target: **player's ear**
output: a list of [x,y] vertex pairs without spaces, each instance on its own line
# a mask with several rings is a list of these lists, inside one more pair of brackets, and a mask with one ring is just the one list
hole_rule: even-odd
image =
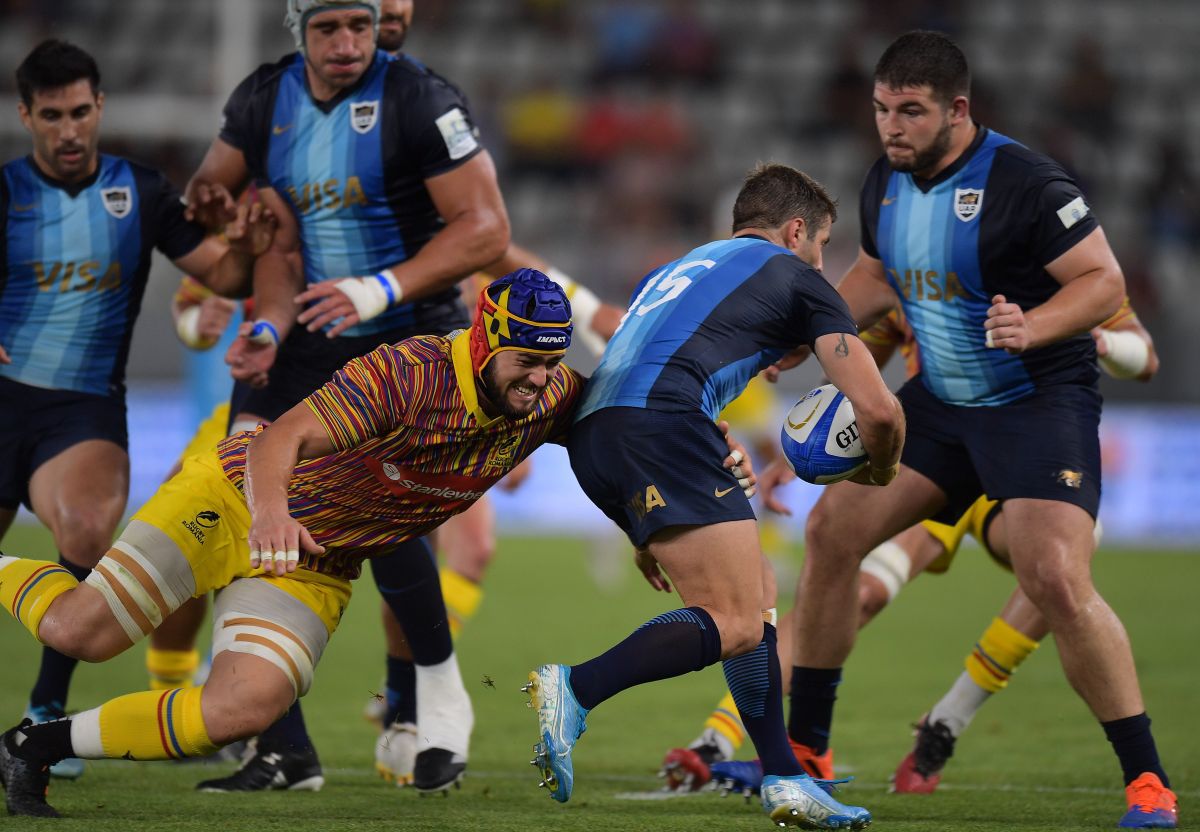
[[96,96],[96,107],[98,115],[102,115],[105,99],[105,95],[103,91],[97,91]]
[[952,123],[956,124],[970,119],[969,99],[965,96],[959,96],[955,97],[950,104],[950,116]]
[[22,100],[17,103],[18,114],[22,124],[28,130],[32,129],[31,120],[32,122],[32,114],[30,110]]

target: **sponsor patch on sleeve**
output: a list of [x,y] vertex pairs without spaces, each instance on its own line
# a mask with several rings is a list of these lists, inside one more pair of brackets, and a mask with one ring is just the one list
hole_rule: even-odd
[[478,146],[478,141],[470,125],[461,109],[456,107],[438,118],[436,122],[446,145],[450,160],[460,159],[474,151]]
[[1070,228],[1085,217],[1089,212],[1089,208],[1081,195],[1072,200],[1057,211],[1057,215],[1066,229]]

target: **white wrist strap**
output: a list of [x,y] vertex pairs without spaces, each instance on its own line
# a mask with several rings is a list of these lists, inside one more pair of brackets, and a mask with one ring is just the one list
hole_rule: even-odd
[[1133,331],[1120,331],[1100,330],[1100,336],[1107,348],[1108,354],[1098,359],[1102,369],[1111,376],[1118,379],[1134,379],[1144,372],[1149,361],[1149,346],[1139,334]]
[[211,347],[214,342],[204,339],[201,335],[199,329],[199,321],[201,312],[199,304],[188,307],[176,317],[176,333],[182,343],[190,349],[201,350]]
[[556,268],[550,268],[546,275],[564,290],[571,304],[573,328],[573,338],[578,339],[589,351],[599,357],[603,352],[607,343],[590,327],[602,303],[595,294]]
[[400,284],[391,270],[385,270],[372,276],[340,279],[334,284],[351,302],[361,323],[370,320],[401,301],[403,294]]

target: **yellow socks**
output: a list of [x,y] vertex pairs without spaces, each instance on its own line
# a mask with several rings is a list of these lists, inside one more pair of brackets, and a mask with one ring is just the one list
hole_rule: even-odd
[[69,571],[57,563],[4,556],[0,556],[0,603],[37,639],[40,622],[53,601],[64,593],[78,586],[78,581]]
[[448,615],[452,638],[457,639],[466,623],[475,615],[481,603],[484,594],[481,586],[447,567],[443,567],[440,571],[441,587]]
[[729,740],[735,751],[744,743],[746,735],[732,693],[727,692],[703,724],[706,729],[711,728]]
[[149,675],[150,689],[160,691],[175,688],[187,688],[194,685],[193,678],[200,665],[200,653],[194,649],[185,651],[171,650],[162,650],[151,647],[146,652],[146,667]]
[[995,618],[983,634],[966,660],[966,671],[977,685],[990,693],[998,692],[1004,688],[1013,672],[1037,647],[1039,643],[1027,637],[1000,618]]
[[[73,726],[72,737],[76,752],[83,756],[88,751],[102,750],[98,756],[139,760],[161,760],[203,756],[218,749],[208,737],[201,710],[202,686],[191,688],[141,692],[118,697],[93,710],[74,717],[78,724]],[[88,729],[95,723],[95,733]]]

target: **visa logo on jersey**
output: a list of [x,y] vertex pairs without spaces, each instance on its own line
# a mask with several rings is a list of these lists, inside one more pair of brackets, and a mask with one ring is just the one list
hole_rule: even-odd
[[958,297],[967,297],[967,293],[955,272],[948,272],[944,276],[934,270],[907,269],[901,274],[898,269],[887,269],[894,284],[908,301],[952,301]]
[[105,266],[100,261],[69,262],[54,261],[45,263],[35,262],[31,265],[40,291],[54,291],[57,286],[57,292],[115,291],[121,287],[122,270],[119,261]]
[[300,214],[306,214],[312,211],[323,209],[333,211],[358,205],[366,206],[368,202],[359,177],[351,176],[347,180],[329,179],[322,182],[305,183],[298,187],[294,185],[287,188],[292,203]]

